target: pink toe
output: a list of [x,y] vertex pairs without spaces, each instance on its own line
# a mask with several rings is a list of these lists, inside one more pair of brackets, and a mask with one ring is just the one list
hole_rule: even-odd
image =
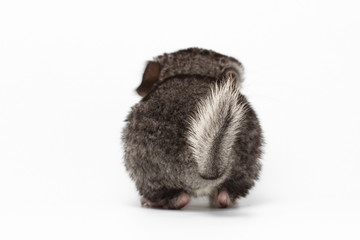
[[184,192],[183,192],[177,197],[176,202],[176,207],[178,208],[182,208],[189,202],[189,198],[188,194],[187,194]]
[[219,193],[218,197],[218,201],[221,207],[227,207],[230,203],[230,198],[228,194],[225,190],[223,190]]

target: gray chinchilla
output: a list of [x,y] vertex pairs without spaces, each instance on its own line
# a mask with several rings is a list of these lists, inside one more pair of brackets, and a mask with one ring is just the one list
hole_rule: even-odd
[[138,94],[142,96],[142,100],[133,107],[126,120],[127,124],[123,131],[123,138],[125,165],[139,192],[142,197],[141,204],[148,207],[179,209],[185,206],[189,202],[190,196],[209,196],[212,207],[226,207],[233,204],[237,198],[246,196],[258,178],[261,167],[260,160],[263,142],[262,131],[257,116],[249,103],[239,90],[242,84],[243,68],[240,62],[233,58],[208,50],[196,48],[191,48],[159,56],[147,63],[141,84],[137,89]]

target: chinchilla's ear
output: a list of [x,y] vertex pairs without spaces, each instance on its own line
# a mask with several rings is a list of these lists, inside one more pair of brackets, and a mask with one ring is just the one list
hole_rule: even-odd
[[155,83],[158,81],[160,73],[160,65],[158,62],[150,61],[149,61],[144,71],[142,81],[140,85],[136,90],[136,91],[140,96],[145,97],[150,91],[154,84]]
[[242,81],[243,83],[243,78],[242,73],[243,75],[242,69],[240,69],[232,67],[225,68],[221,75],[221,80],[226,81],[232,81],[233,85],[236,87],[241,87]]

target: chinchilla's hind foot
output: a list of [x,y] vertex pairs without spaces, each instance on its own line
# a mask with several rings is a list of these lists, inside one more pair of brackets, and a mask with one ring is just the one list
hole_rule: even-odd
[[152,208],[172,209],[180,209],[186,206],[189,201],[189,196],[187,193],[183,192],[182,192],[175,197],[163,199],[155,202],[151,201],[144,197],[142,197],[141,201],[141,205],[145,207]]
[[230,207],[235,205],[235,201],[231,200],[231,199],[227,191],[223,189],[224,190],[216,191],[210,196],[210,203],[211,207],[216,208],[225,208]]

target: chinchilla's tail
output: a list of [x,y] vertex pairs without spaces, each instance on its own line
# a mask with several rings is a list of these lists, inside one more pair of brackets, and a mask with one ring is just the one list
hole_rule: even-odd
[[247,106],[240,101],[241,96],[239,91],[234,85],[230,78],[229,80],[214,84],[211,88],[207,96],[198,103],[195,113],[190,117],[187,139],[194,158],[197,163],[200,176],[205,179],[217,179],[223,175],[229,164],[233,145],[241,128],[246,112]]

